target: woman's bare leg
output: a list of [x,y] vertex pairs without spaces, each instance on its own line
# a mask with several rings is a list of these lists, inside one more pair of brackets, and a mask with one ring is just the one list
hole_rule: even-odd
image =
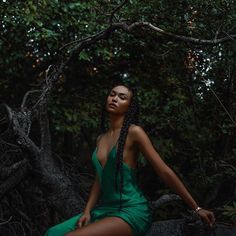
[[125,221],[118,217],[112,216],[110,217],[106,217],[102,219],[84,226],[66,234],[64,235],[67,236],[122,236],[132,236],[132,229],[130,225]]

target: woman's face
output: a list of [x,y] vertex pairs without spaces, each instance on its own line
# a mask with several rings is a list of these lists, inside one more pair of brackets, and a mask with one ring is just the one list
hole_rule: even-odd
[[116,86],[112,89],[111,90],[107,98],[106,104],[106,108],[108,112],[116,114],[123,114],[126,112],[127,112],[131,99],[132,95],[132,92],[126,87],[122,85],[117,85],[119,86]]

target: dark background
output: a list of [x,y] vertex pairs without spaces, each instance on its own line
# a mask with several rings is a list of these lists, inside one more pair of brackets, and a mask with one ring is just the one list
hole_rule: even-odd
[[[236,160],[236,136],[235,132],[236,96],[235,86],[236,80],[235,39],[213,45],[199,44],[168,38],[149,29],[137,29],[131,34],[117,30],[108,39],[100,41],[84,50],[70,62],[60,79],[55,85],[48,104],[48,111],[52,141],[53,156],[61,168],[76,182],[78,177],[83,184],[79,186],[82,196],[86,198],[93,179],[94,171],[91,164],[91,156],[99,130],[101,110],[107,90],[115,78],[120,77],[137,84],[140,107],[140,124],[148,134],[160,156],[178,175],[188,188],[196,201],[202,206],[214,211],[218,221],[235,224],[236,218]],[[25,93],[30,90],[39,89],[45,78],[45,71],[49,65],[61,63],[59,48],[72,41],[91,35],[108,26],[106,13],[111,12],[120,1],[7,1],[1,1],[0,40],[0,101],[17,110]],[[131,23],[137,21],[147,21],[158,27],[175,34],[204,39],[222,38],[235,32],[236,11],[234,1],[130,1],[117,15],[119,20],[126,20]],[[48,204],[47,195],[30,174],[15,187],[2,196],[0,203],[0,221],[5,223],[0,225],[0,229],[13,235],[41,235],[50,225],[62,221],[63,216]],[[140,184],[148,199],[153,201],[166,193],[174,193],[159,178],[145,158],[140,155]],[[155,220],[179,218],[187,207],[182,201],[174,201],[161,207],[155,213]],[[21,152],[7,154],[2,147],[0,166],[7,166],[22,158],[25,154]],[[30,136],[35,142],[39,142],[37,124],[33,123]],[[5,179],[1,179],[0,184],[4,184]],[[63,53],[67,55],[66,49]]]

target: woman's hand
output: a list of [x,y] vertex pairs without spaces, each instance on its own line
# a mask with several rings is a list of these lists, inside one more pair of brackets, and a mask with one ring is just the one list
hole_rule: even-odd
[[82,216],[80,218],[77,223],[78,227],[81,228],[81,227],[86,225],[90,222],[91,216],[89,212],[84,212]]
[[201,209],[197,211],[197,213],[201,218],[202,219],[206,222],[207,222],[210,227],[213,227],[213,225],[215,222],[215,217],[213,212],[211,211],[206,210],[202,208]]

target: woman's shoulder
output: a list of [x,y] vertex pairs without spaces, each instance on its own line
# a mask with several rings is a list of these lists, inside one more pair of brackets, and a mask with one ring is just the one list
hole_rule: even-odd
[[145,136],[146,134],[145,130],[144,129],[141,125],[131,124],[129,128],[128,133],[129,137],[133,140],[137,140],[138,136],[139,138]]
[[141,125],[131,124],[129,128],[129,133],[133,134],[137,134],[144,131],[143,127]]

